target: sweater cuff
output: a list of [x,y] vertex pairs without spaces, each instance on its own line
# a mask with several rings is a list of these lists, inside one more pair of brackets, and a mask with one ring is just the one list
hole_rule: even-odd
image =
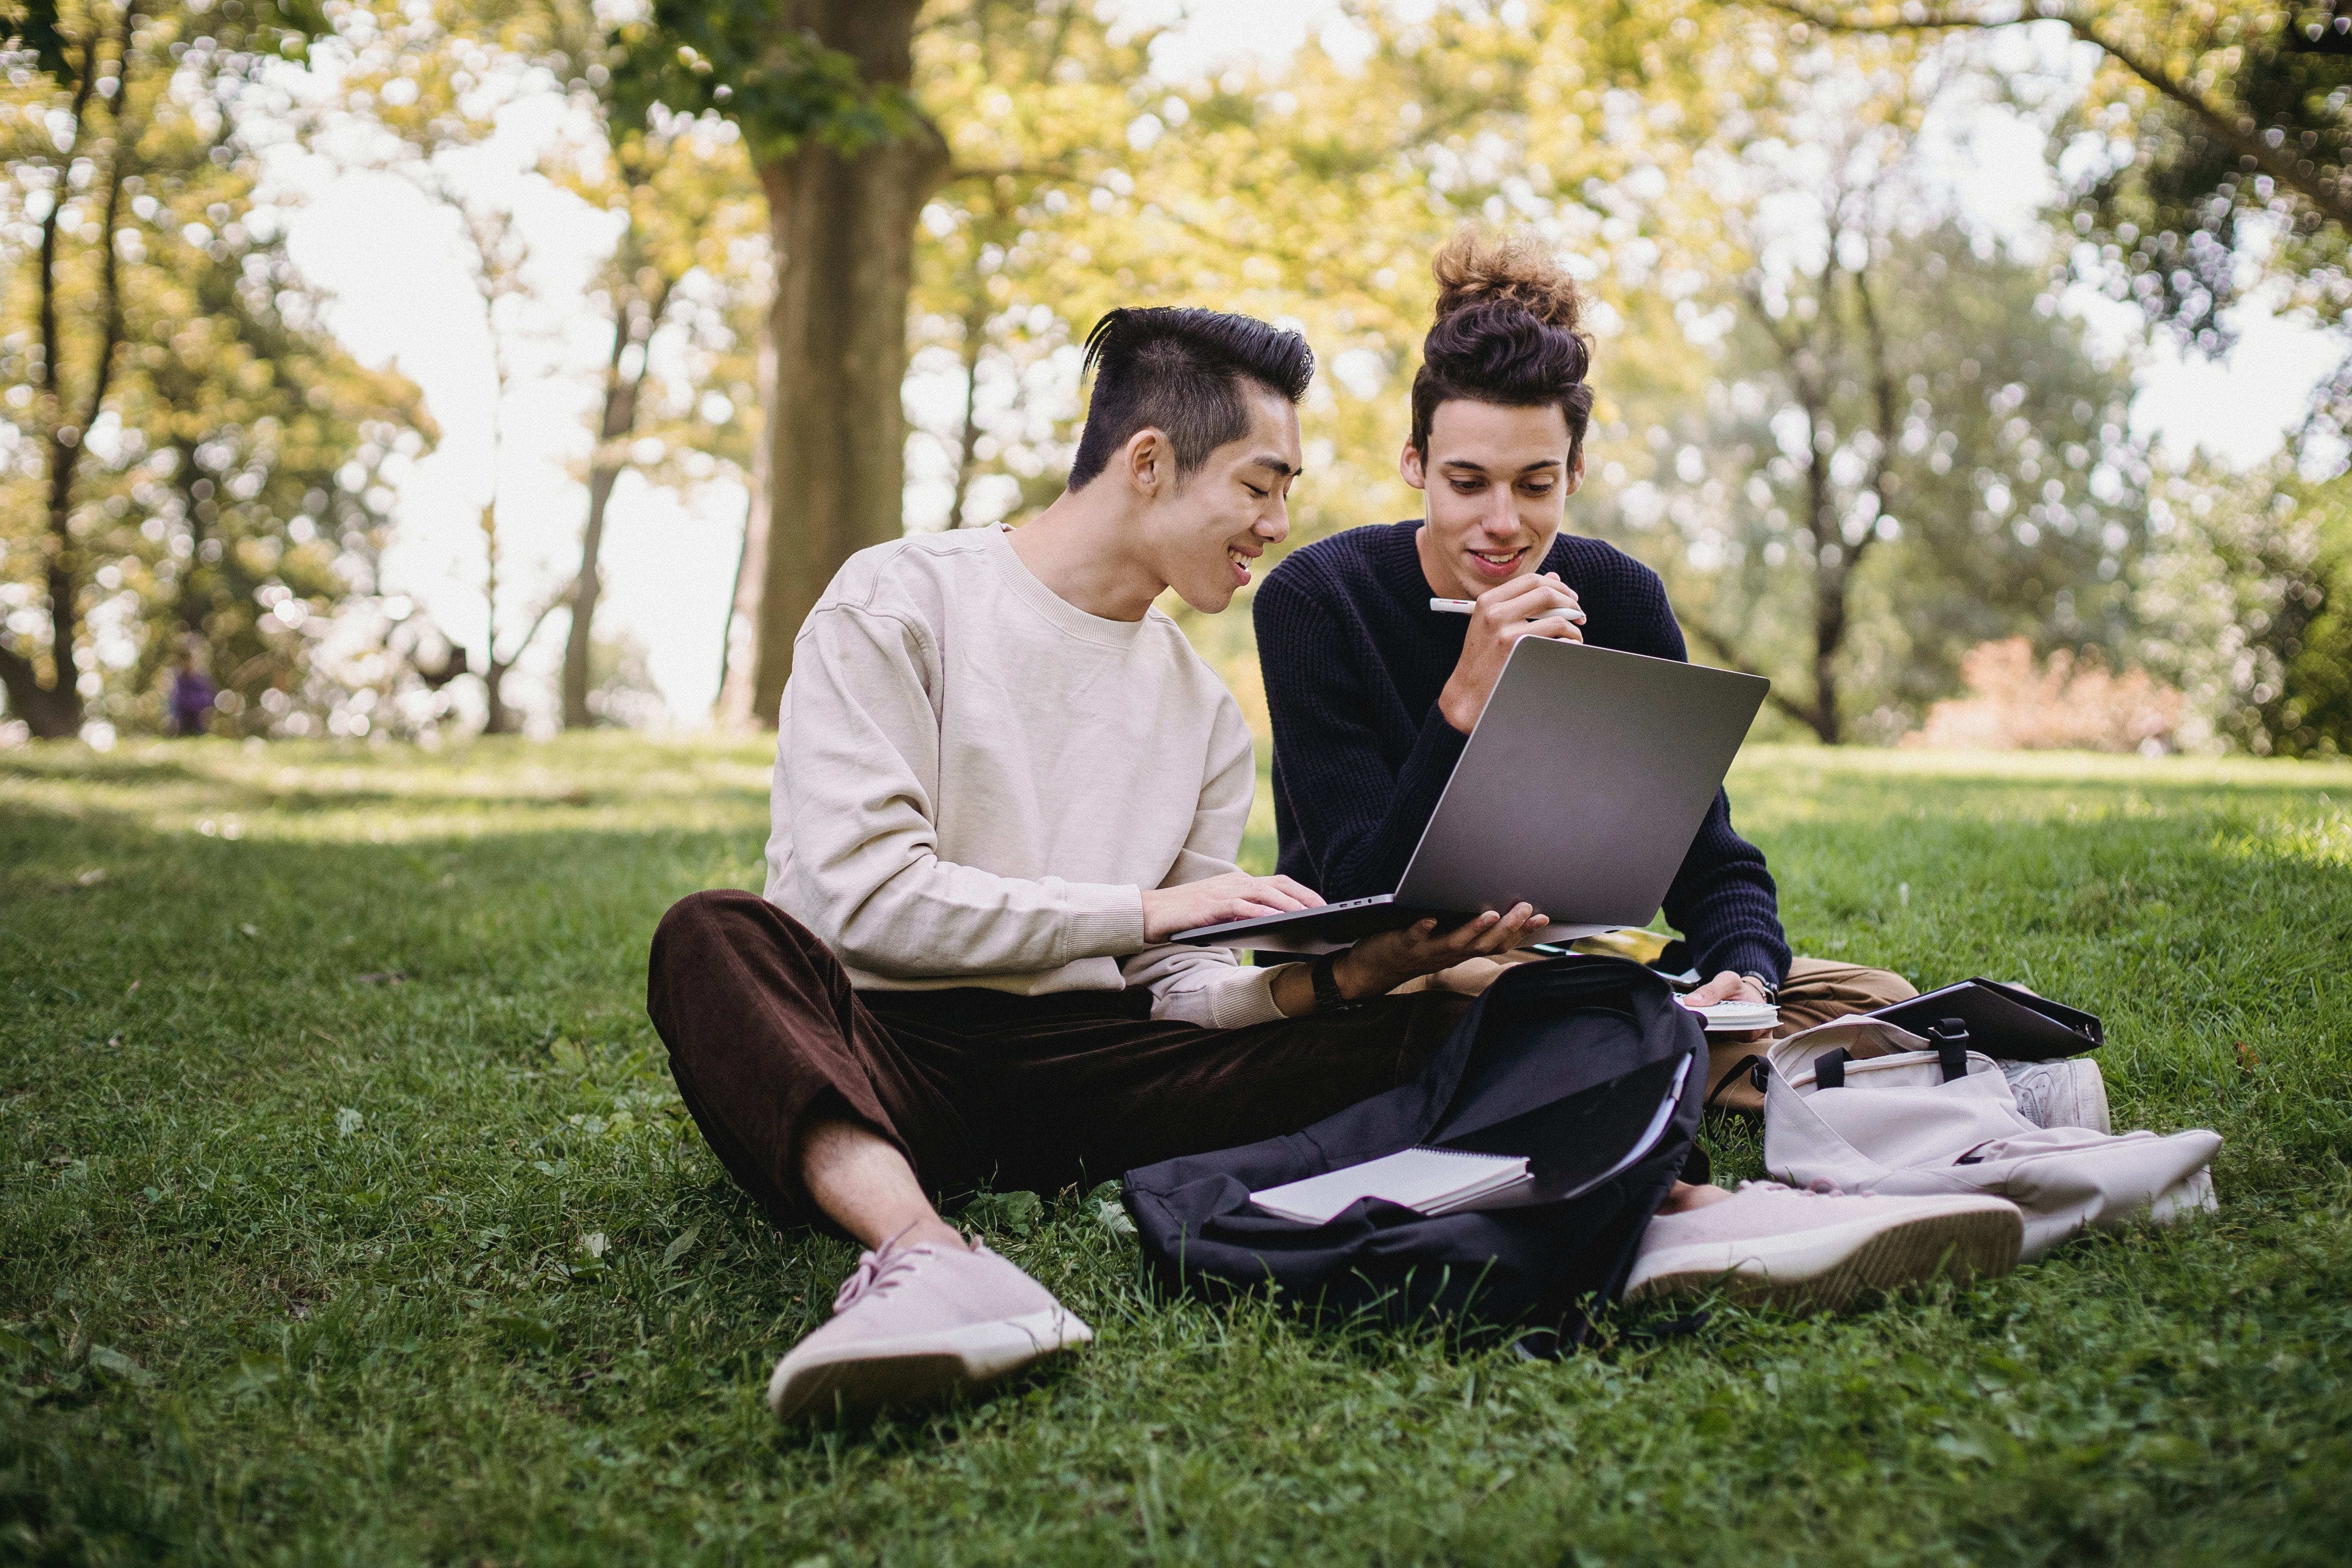
[[1282,966],[1265,968],[1218,963],[1196,964],[1179,984],[1164,981],[1154,989],[1151,1016],[1154,1022],[1181,1022],[1218,1030],[1238,1029],[1280,1019],[1283,1016],[1273,996],[1274,979]]
[[1284,966],[1240,968],[1235,981],[1220,988],[1214,1005],[1220,1028],[1235,1029],[1279,1020],[1284,1016],[1273,996],[1274,979]]
[[1066,914],[1062,933],[1063,953],[1056,965],[1091,957],[1118,957],[1133,954],[1147,946],[1140,889],[1131,885],[1066,883],[1061,888]]
[[1786,983],[1784,964],[1770,949],[1759,943],[1741,943],[1729,948],[1716,961],[1713,971],[1702,975],[1702,979],[1712,978],[1712,973],[1727,971],[1743,974],[1753,973],[1764,976],[1777,989]]

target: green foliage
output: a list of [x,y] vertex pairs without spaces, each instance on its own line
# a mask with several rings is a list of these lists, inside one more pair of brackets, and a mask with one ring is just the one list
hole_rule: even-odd
[[[139,19],[125,53],[83,50],[104,66],[91,95],[22,70],[0,89],[0,155],[7,174],[0,252],[9,278],[0,331],[6,466],[0,473],[0,602],[12,611],[0,650],[12,700],[25,700],[31,671],[58,685],[59,599],[71,639],[64,684],[115,725],[154,725],[161,704],[155,679],[184,633],[201,638],[226,696],[218,723],[258,733],[293,711],[321,711],[333,699],[310,665],[310,645],[352,593],[370,590],[388,500],[380,471],[421,452],[431,430],[413,385],[353,363],[334,342],[285,252],[282,211],[255,205],[255,185],[292,101],[267,75],[293,36],[279,26],[173,6]],[[70,9],[64,26],[89,41],[121,19],[102,7]]]
[[2318,483],[2305,480],[2283,457],[2267,474],[2229,475],[2200,468],[2165,484],[2152,499],[2151,523],[2157,538],[2135,591],[2134,613],[2141,629],[2139,657],[2190,693],[2228,742],[2260,755],[2336,756],[2352,752],[2352,477]]
[[[957,1410],[843,1431],[777,1432],[760,1402],[772,1358],[825,1314],[851,1249],[751,1211],[688,1128],[641,1010],[645,942],[662,908],[695,888],[759,881],[765,752],[580,735],[543,748],[489,742],[434,754],[309,744],[0,751],[0,989],[15,1003],[0,1052],[0,1550],[25,1562],[1256,1562],[2331,1564],[2352,1527],[2352,1191],[2346,931],[2352,929],[2352,781],[2341,765],[1756,751],[1732,779],[1739,820],[1770,852],[1801,950],[1899,966],[1923,983],[2001,973],[2101,1012],[2117,1124],[2223,1131],[2218,1215],[2087,1240],[1998,1282],[1820,1322],[1719,1310],[1696,1334],[1659,1341],[1622,1320],[1596,1350],[1549,1364],[1436,1335],[1306,1328],[1280,1310],[1150,1301],[1099,1194],[986,1194],[957,1212],[1097,1328],[1091,1350]],[[1720,1169],[1756,1173],[1752,1134],[1709,1131]]]
[[1833,265],[1777,279],[1756,275],[1730,307],[1731,321],[1704,396],[1654,402],[1647,428],[1606,431],[1592,495],[1570,501],[1572,518],[1645,558],[1666,576],[1685,625],[1701,651],[1771,673],[1799,712],[1812,687],[1823,595],[1852,577],[1849,641],[1839,652],[1843,721],[1889,739],[1956,686],[1960,656],[1976,644],[2023,632],[2050,647],[2128,647],[2131,571],[2142,549],[2147,463],[2127,434],[2128,365],[2095,363],[2078,323],[2054,311],[2045,273],[1946,226],[1921,234],[1875,236],[1863,274]]
[[[2265,261],[2252,276],[2291,279],[2298,301],[2334,321],[2352,302],[2343,210],[2326,211],[2258,170],[2221,126],[2112,68],[2077,121],[2080,131],[2123,142],[2127,152],[2113,157],[2076,187],[2077,228],[2102,250],[2100,272],[2117,268],[2116,290],[2137,300],[2154,318],[2209,353],[2225,349],[2231,339],[2220,315],[2243,294],[2242,250]],[[2306,27],[2333,24],[2332,6],[2255,2],[2188,6],[2139,4],[2113,7],[2115,35],[2165,66],[2244,135],[2261,135],[2309,175],[2334,182],[2352,164],[2352,86],[2344,48],[2325,53],[2307,47]]]
[[[239,0],[234,7],[225,6],[201,28],[211,42],[230,49],[275,53],[290,59],[305,59],[310,41],[332,33],[323,0]],[[21,0],[5,23],[11,31],[0,35],[31,52],[37,68],[61,88],[78,87],[83,75],[72,58],[74,45],[87,42],[89,11],[75,16],[75,7],[52,0]],[[200,16],[211,12],[209,4],[185,7],[188,12]],[[142,5],[151,16],[178,7]]]
[[794,27],[787,0],[654,0],[641,17],[623,23],[609,33],[611,99],[622,122],[650,126],[660,111],[675,114],[722,113],[742,128],[755,162],[769,163],[790,155],[805,140],[814,139],[846,158],[866,145],[906,136],[920,121],[908,95],[892,85],[864,80],[851,54],[825,46],[812,30]]

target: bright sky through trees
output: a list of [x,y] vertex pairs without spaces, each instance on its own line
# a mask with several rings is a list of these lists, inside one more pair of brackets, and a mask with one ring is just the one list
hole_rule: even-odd
[[[423,389],[442,440],[401,488],[386,583],[414,595],[458,639],[480,639],[478,509],[488,488],[490,377],[476,300],[452,240],[425,198],[390,175],[337,169],[330,149],[286,167],[287,182],[308,195],[291,223],[292,253],[312,279],[337,297],[331,321],[351,350],[371,364],[392,360]],[[583,416],[608,328],[580,302],[595,259],[611,244],[611,220],[527,177],[569,110],[553,93],[513,105],[492,141],[463,155],[467,185],[514,201],[518,224],[534,243],[550,321],[562,321],[547,353],[567,366],[509,405],[500,531],[516,604],[542,595],[574,571],[583,490],[576,471],[588,446]],[[647,648],[650,671],[677,721],[699,726],[711,703],[747,496],[723,479],[680,497],[625,474],[615,495],[605,548],[609,586],[598,620],[600,635],[631,635]],[[2148,357],[2132,422],[2180,458],[2194,446],[2234,465],[2265,458],[2306,413],[2308,392],[2341,357],[2332,342],[2292,321],[2241,310],[2239,344],[2226,365],[2188,361],[2162,342]],[[1137,22],[1187,18],[1154,49],[1159,72],[1175,79],[1213,73],[1242,55],[1279,61],[1313,33],[1344,58],[1345,42],[1320,0],[1136,0],[1127,9]],[[2039,132],[2000,110],[1979,108],[1947,132],[1952,152],[1934,172],[1971,223],[2009,236],[2030,232],[2052,184]],[[920,435],[910,456],[908,519],[918,527],[945,517],[953,461],[927,453]],[[919,359],[908,395],[919,427],[945,431],[961,410],[956,374],[928,372]],[[541,717],[552,712],[552,673],[561,641],[551,637],[524,661],[512,699]],[[2104,337],[2119,343],[2140,330],[2137,310],[2076,287],[2068,299]],[[2031,55],[2048,42],[2012,34],[1995,47]],[[1399,516],[1410,510],[1402,484],[1391,500]]]

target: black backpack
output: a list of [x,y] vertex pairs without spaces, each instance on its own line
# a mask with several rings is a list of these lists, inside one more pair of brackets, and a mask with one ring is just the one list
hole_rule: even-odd
[[[1588,1310],[1619,1291],[1646,1225],[1679,1177],[1705,1181],[1705,1157],[1695,1142],[1706,1086],[1703,1026],[1655,972],[1617,958],[1572,956],[1510,967],[1475,1003],[1417,1080],[1349,1108],[1296,1134],[1129,1171],[1123,1194],[1139,1235],[1147,1277],[1162,1289],[1218,1299],[1274,1286],[1294,1304],[1316,1311],[1550,1330],[1563,1344],[1582,1340]],[[1321,1226],[1300,1225],[1253,1207],[1248,1194],[1417,1146],[1528,1156],[1536,1190],[1527,1205],[1436,1216],[1368,1197]]]

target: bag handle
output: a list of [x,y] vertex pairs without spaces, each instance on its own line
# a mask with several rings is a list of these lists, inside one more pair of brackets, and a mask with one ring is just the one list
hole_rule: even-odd
[[[1948,1017],[1929,1028],[1927,1038],[1937,1052],[1944,1083],[1966,1077],[1969,1035],[1964,1020]],[[1844,1087],[1846,1064],[1853,1058],[1847,1049],[1839,1047],[1814,1058],[1812,1065],[1816,1089],[1831,1089]]]
[[1969,1035],[1966,1022],[1958,1018],[1946,1018],[1930,1027],[1927,1037],[1937,1052],[1944,1081],[1948,1083],[1966,1076]]

